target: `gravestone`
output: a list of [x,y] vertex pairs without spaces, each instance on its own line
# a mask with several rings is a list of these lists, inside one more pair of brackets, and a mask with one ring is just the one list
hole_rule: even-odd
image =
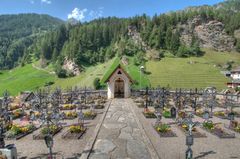
[[176,118],[176,112],[177,114],[176,110],[176,109],[177,108],[173,107],[170,109],[171,117],[172,118]]
[[210,116],[209,117],[209,112],[207,111],[205,111],[203,115],[203,119],[208,120]]

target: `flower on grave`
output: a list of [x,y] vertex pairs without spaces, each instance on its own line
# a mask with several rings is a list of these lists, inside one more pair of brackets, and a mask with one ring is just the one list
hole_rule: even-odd
[[19,110],[14,111],[13,114],[14,117],[20,117],[22,115],[22,111],[18,109]]
[[75,105],[71,104],[64,104],[63,107],[63,109],[68,109],[66,110],[73,109],[75,108]]
[[77,113],[75,112],[67,112],[65,113],[66,117],[77,117]]
[[78,125],[73,125],[69,127],[69,131],[72,133],[79,133],[85,130],[84,129],[82,126]]
[[213,130],[215,128],[215,124],[214,126],[213,122],[204,122],[203,125],[203,127],[209,130]]
[[234,128],[235,131],[240,133],[240,125],[239,125]]
[[10,105],[10,109],[11,111],[17,109],[21,107],[17,104],[13,104],[15,105]]
[[12,124],[12,126],[9,133],[14,136],[22,133],[28,133],[28,132],[33,130],[35,127],[33,124],[25,125],[27,126],[22,126],[14,124],[13,126]]
[[182,124],[182,128],[185,128],[185,130],[188,126],[186,124]]
[[204,112],[200,109],[196,110],[196,112],[197,115],[202,115],[203,113]]
[[158,132],[165,133],[171,130],[171,127],[167,124],[160,124],[156,126],[156,129]]
[[50,125],[49,129],[46,127],[42,128],[41,133],[45,135],[49,133],[48,132],[49,130],[50,134],[54,134],[58,129],[58,126],[54,125]]
[[84,115],[84,117],[91,117],[96,115],[97,114],[92,111],[88,111],[83,113]]
[[171,117],[171,113],[170,110],[165,109],[163,112],[163,116],[166,118],[167,118]]
[[214,112],[214,115],[219,116],[225,116],[225,112],[223,111],[217,111],[219,112]]

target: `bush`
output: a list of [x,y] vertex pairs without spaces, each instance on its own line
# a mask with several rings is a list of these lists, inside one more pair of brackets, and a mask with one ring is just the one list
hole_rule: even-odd
[[93,84],[95,89],[97,90],[101,88],[100,79],[99,78],[95,78]]
[[67,71],[64,69],[59,69],[59,71],[58,69],[56,73],[59,78],[66,78],[67,76]]
[[52,81],[48,82],[46,82],[44,86],[46,87],[49,86],[53,85],[55,83]]

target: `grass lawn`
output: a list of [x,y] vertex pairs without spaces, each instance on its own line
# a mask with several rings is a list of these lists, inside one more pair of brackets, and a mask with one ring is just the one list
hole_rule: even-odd
[[73,78],[60,79],[58,78],[55,82],[55,84],[51,87],[56,87],[60,86],[65,89],[65,88],[77,86],[80,87],[92,87],[93,89],[93,82],[96,77],[100,78],[101,80],[105,73],[109,68],[112,64],[114,60],[115,59],[110,60],[108,62],[85,68],[85,71],[80,74],[79,76],[71,77]]
[[220,89],[226,88],[225,83],[230,80],[220,73],[220,69],[215,66],[219,64],[224,65],[227,61],[231,60],[235,61],[236,65],[240,63],[240,54],[234,53],[219,53],[209,50],[205,50],[206,54],[202,57],[180,58],[175,58],[167,57],[158,62],[150,61],[146,65],[147,71],[152,72],[148,77],[152,86],[154,87],[161,86],[168,86],[168,85],[172,88],[203,88],[210,86],[214,86]]
[[38,70],[34,68],[33,68],[31,64],[30,64],[23,67],[18,67],[12,70],[8,71],[2,71],[1,70],[2,74],[0,74],[0,96],[2,95],[5,90],[7,90],[9,91],[11,95],[17,95],[20,91],[29,90],[35,90],[40,87],[42,87],[44,86],[46,82],[55,81],[55,79],[56,79],[54,75],[51,75],[44,71]]

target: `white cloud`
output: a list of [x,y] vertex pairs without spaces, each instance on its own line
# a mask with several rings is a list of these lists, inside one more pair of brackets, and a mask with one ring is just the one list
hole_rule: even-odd
[[78,8],[74,8],[71,14],[68,14],[68,19],[69,19],[73,18],[79,21],[81,21],[85,18],[85,14],[87,11],[87,9],[86,8],[81,10]]
[[42,3],[51,4],[53,2],[50,0],[41,0]]
[[103,11],[104,7],[99,7],[97,11],[96,9],[96,11],[92,10],[89,12],[89,16],[93,18],[99,18],[103,16]]

